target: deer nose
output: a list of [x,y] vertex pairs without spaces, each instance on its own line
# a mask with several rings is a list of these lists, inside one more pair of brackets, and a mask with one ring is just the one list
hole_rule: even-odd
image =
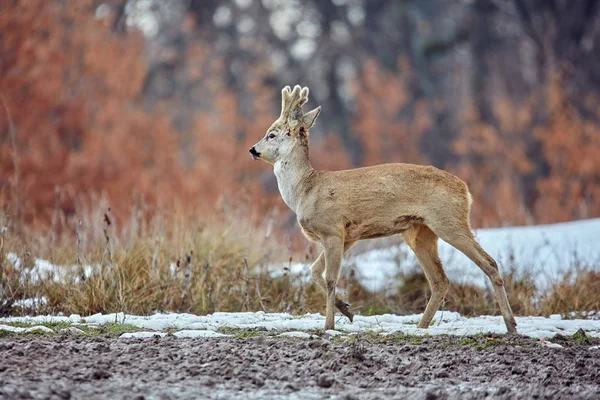
[[253,146],[249,151],[252,156],[254,159],[255,161],[259,156],[260,158],[260,153],[256,151],[255,147]]

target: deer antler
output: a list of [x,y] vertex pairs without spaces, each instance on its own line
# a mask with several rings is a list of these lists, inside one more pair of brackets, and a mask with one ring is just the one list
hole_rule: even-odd
[[306,87],[302,88],[297,84],[292,91],[289,85],[282,89],[282,108],[280,118],[286,120],[292,128],[301,123],[303,119],[302,107],[308,100],[309,89]]

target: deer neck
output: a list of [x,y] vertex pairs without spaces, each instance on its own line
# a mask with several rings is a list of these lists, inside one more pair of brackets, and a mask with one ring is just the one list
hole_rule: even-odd
[[284,201],[290,209],[297,213],[298,207],[303,193],[305,193],[305,187],[309,182],[314,170],[310,163],[308,150],[308,146],[302,146],[288,156],[277,161],[274,165],[274,171],[277,181],[280,193]]

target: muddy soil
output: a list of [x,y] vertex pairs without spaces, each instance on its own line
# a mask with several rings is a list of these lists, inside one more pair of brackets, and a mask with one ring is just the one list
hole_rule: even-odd
[[547,348],[528,338],[477,338],[471,339],[446,337],[418,339],[340,341],[333,339],[287,339],[264,336],[233,339],[180,339],[172,337],[145,339],[127,339],[92,337],[35,337],[10,336],[0,339],[0,398],[109,399],[374,399],[511,399],[549,398],[600,399],[600,350],[565,342],[563,349]]

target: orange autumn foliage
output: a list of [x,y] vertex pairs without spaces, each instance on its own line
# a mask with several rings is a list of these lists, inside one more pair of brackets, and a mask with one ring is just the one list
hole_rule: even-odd
[[355,94],[357,114],[354,124],[354,132],[357,138],[362,145],[363,155],[363,164],[368,165],[374,165],[379,163],[399,161],[413,163],[426,163],[427,160],[419,149],[419,142],[422,136],[430,127],[427,105],[422,102],[410,103],[404,75],[410,73],[408,66],[401,63],[404,72],[397,75],[383,69],[373,60],[368,60],[364,66],[362,78],[356,83]]
[[1,53],[5,55],[0,78],[0,91],[7,107],[0,113],[3,140],[11,130],[7,116],[11,116],[15,139],[14,146],[6,141],[2,141],[0,170],[3,177],[15,175],[15,165],[7,160],[18,159],[19,182],[2,182],[2,201],[6,202],[11,194],[15,193],[13,212],[30,224],[45,223],[52,209],[57,207],[72,215],[77,199],[90,193],[105,193],[119,212],[128,209],[134,192],[153,200],[176,187],[181,178],[178,170],[176,136],[172,134],[167,116],[159,112],[151,115],[145,112],[140,101],[136,99],[141,89],[146,68],[143,58],[144,38],[139,34],[133,33],[122,37],[111,34],[104,22],[95,19],[92,12],[94,1],[79,1],[76,7],[70,7],[61,2],[30,1],[11,3],[0,15],[0,29],[3,33]]
[[[535,212],[539,221],[543,223],[593,217],[600,215],[600,158],[597,153],[600,148],[600,127],[593,119],[580,116],[564,94],[559,74],[552,79],[547,90],[550,117],[548,123],[534,129],[533,134],[542,144],[543,151],[548,164],[548,175],[537,181],[538,189],[541,194],[539,201],[535,204]],[[592,117],[600,118],[600,104],[597,99],[592,99],[598,114]]]
[[[97,1],[87,0],[73,2],[30,0],[4,2],[0,19],[0,206],[19,222],[46,228],[57,210],[73,220],[97,198],[105,198],[117,218],[123,220],[137,204],[173,206],[208,216],[233,204],[263,214],[271,208],[286,209],[277,192],[272,172],[266,165],[252,161],[247,152],[278,115],[279,89],[272,78],[278,71],[270,62],[270,51],[264,43],[243,42],[254,59],[236,70],[236,85],[226,73],[230,62],[215,43],[197,33],[201,29],[189,15],[179,30],[186,49],[181,55],[169,48],[153,50],[169,60],[178,59],[172,73],[181,85],[193,87],[188,98],[174,96],[149,100],[144,88],[152,71],[147,41],[139,31],[113,32],[114,15],[96,18]],[[432,139],[441,100],[411,92],[417,72],[401,55],[394,70],[386,69],[378,59],[367,58],[356,66],[357,74],[349,83],[346,101],[352,114],[345,137],[323,122],[329,117],[325,107],[311,138],[311,158],[316,169],[341,169],[387,162],[430,164],[449,170],[468,182],[474,197],[472,220],[474,227],[555,222],[600,216],[600,159],[595,154],[600,148],[600,98],[590,95],[583,100],[591,114],[586,114],[566,95],[567,84],[557,77],[534,89],[528,98],[517,99],[495,91],[489,99],[494,121],[484,121],[467,89],[460,93],[462,108],[443,120],[451,123],[443,145]],[[446,158],[436,160],[432,149]],[[359,153],[360,165],[353,163]]]
[[[210,83],[213,93],[203,93],[213,101],[212,109],[197,113],[190,128],[184,132],[176,131],[170,121],[174,105],[167,103],[156,105],[152,111],[145,108],[141,92],[149,67],[144,57],[144,38],[136,30],[119,36],[110,31],[111,20],[96,20],[93,12],[95,1],[80,1],[75,8],[60,2],[33,1],[13,3],[0,14],[0,30],[6,33],[0,51],[5,54],[0,81],[0,94],[6,104],[0,115],[1,139],[0,144],[0,203],[11,208],[12,217],[31,225],[46,225],[57,208],[74,217],[77,207],[101,196],[106,198],[115,216],[125,218],[137,201],[146,204],[177,205],[189,211],[201,211],[211,214],[223,195],[261,203],[262,188],[245,178],[261,171],[247,154],[247,149],[273,119],[267,108],[269,92],[259,87],[255,88],[258,103],[250,117],[239,116],[236,95],[225,89],[218,75],[212,75]],[[210,56],[206,46],[198,45],[190,53],[189,65],[199,65]],[[186,73],[199,79],[202,71],[190,67]],[[212,74],[219,68],[218,58],[212,57]],[[182,153],[187,153],[188,162],[184,163]]]

